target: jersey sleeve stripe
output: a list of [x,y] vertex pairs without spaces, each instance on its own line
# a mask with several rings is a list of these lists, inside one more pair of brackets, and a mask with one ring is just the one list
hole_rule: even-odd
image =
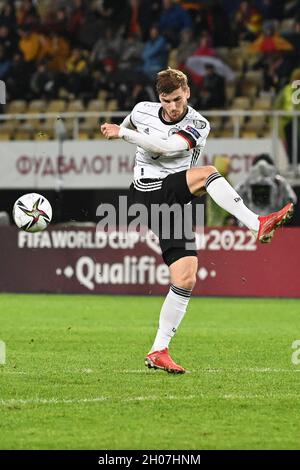
[[189,146],[190,149],[196,147],[196,141],[191,134],[190,134],[184,130],[180,130],[176,135],[178,135],[182,137],[188,142]]

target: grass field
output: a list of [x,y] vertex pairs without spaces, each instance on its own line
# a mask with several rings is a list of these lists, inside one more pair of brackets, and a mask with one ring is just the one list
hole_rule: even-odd
[[146,369],[142,361],[154,337],[162,298],[154,297],[10,295],[2,294],[0,298],[0,340],[5,341],[7,349],[7,363],[0,366],[0,449],[252,449],[300,449],[300,366],[291,364],[292,342],[300,337],[300,300],[221,299],[193,298],[187,314],[170,350],[174,359],[189,369],[189,373],[179,376]]

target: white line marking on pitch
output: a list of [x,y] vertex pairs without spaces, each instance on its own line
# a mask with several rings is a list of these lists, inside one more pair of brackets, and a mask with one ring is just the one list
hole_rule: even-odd
[[299,400],[299,395],[290,393],[284,394],[277,394],[273,393],[263,394],[237,394],[231,393],[216,395],[200,393],[196,395],[178,396],[171,395],[167,396],[139,396],[128,398],[107,397],[103,396],[91,398],[71,399],[49,398],[48,399],[44,398],[18,399],[0,399],[0,406],[42,405],[71,404],[85,404],[101,402],[117,401],[125,403],[137,401],[147,401],[151,402],[156,401],[177,400],[184,401],[198,399],[213,399],[238,400],[261,399],[288,399]]
[[[203,368],[204,369],[190,369],[189,372],[200,373],[219,373],[232,372],[237,373],[244,372],[267,373],[273,373],[288,372],[292,373],[296,372],[300,372],[300,369],[289,369],[255,368],[237,368],[229,369],[231,368],[226,369],[208,368],[207,369]],[[117,370],[114,372],[119,373],[130,374],[141,373],[145,374],[150,373],[147,369],[128,370],[124,369],[125,370]]]
[[299,400],[299,395],[290,393],[282,394],[269,393],[267,394],[249,394],[245,393],[247,394],[225,394],[219,397],[221,398],[229,400],[250,399],[287,399],[285,398],[291,399],[295,399]]
[[[246,373],[250,372],[257,373],[295,373],[300,372],[300,369],[261,368],[225,368],[223,369],[213,368],[193,369],[187,370],[188,373]],[[84,369],[78,370],[73,370],[57,371],[60,375],[65,374],[92,374],[103,373],[103,370],[99,371],[88,368]],[[127,374],[152,374],[153,372],[146,369],[133,369],[115,370],[114,373]],[[14,375],[23,375],[38,376],[40,373],[32,372],[19,371],[7,370],[4,369],[0,371],[0,378],[1,374]]]
[[96,397],[94,398],[71,399],[48,398],[50,399],[39,398],[25,399],[10,399],[5,400],[0,398],[0,406],[18,405],[45,404],[73,404],[88,403],[99,402],[104,401],[108,399],[107,397]]
[[212,368],[204,369],[206,368],[202,369],[196,369],[191,371],[194,372],[215,373],[222,373],[231,372],[238,373],[242,372],[267,373],[273,373],[290,372],[288,373],[300,372],[300,369],[290,369],[262,368],[236,368],[230,369],[232,368],[216,369]]
[[2,374],[17,375],[27,375],[27,372],[21,371],[14,371],[4,370],[0,372],[0,377],[1,375]]
[[74,399],[44,398],[20,399],[0,399],[0,406],[28,405],[36,405],[69,404],[93,403],[97,402],[112,401],[128,402],[135,401],[139,401],[178,400],[191,400],[197,397],[193,395],[189,396],[175,396],[172,395],[168,396],[157,397],[153,396],[140,396],[128,398],[119,399],[116,397],[103,397],[105,396],[90,398]]
[[[197,398],[198,396],[193,395],[187,396],[177,396],[169,395],[171,396],[163,397],[165,396],[160,397],[156,397],[152,398],[156,401],[159,400],[165,400],[163,399],[170,400],[189,400]],[[126,402],[137,401],[151,401],[151,397],[139,396],[137,397],[136,397],[129,398],[125,399],[120,400]],[[202,394],[200,394],[198,395],[202,397]]]
[[[300,369],[293,369],[259,368],[230,368],[226,369],[208,368],[207,369],[203,368],[204,369],[190,369],[189,372],[200,373],[222,373],[229,372],[238,373],[242,372],[267,373],[271,373],[290,372],[288,373],[300,372]],[[137,373],[141,373],[145,374],[150,373],[147,369],[128,370],[118,370],[114,372],[119,373],[133,373],[131,374]]]

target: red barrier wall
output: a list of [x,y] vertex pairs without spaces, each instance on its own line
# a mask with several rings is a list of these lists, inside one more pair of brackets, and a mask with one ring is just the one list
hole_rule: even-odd
[[[5,292],[37,292],[115,294],[165,294],[169,286],[168,270],[161,259],[157,245],[154,241],[138,241],[136,233],[129,234],[125,240],[115,233],[109,235],[102,232],[96,232],[95,227],[83,228],[66,228],[62,226],[52,226],[48,231],[30,235],[13,227],[0,227],[0,291]],[[286,228],[279,230],[271,244],[267,245],[256,244],[248,231],[236,228],[224,228],[222,229],[206,229],[201,241],[202,248],[198,252],[199,268],[194,295],[217,296],[253,296],[300,297],[300,228]]]

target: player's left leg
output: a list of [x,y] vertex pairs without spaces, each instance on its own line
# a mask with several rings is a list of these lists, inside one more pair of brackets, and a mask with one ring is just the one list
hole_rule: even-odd
[[217,204],[228,212],[233,215],[252,231],[256,234],[258,239],[262,242],[269,242],[274,234],[275,230],[291,217],[293,210],[293,204],[289,203],[284,208],[277,212],[264,217],[259,216],[247,208],[239,195],[234,189],[218,171],[214,166],[206,166],[204,167],[194,168],[187,170],[186,174],[187,184],[191,193],[197,196],[201,194],[205,190]]

